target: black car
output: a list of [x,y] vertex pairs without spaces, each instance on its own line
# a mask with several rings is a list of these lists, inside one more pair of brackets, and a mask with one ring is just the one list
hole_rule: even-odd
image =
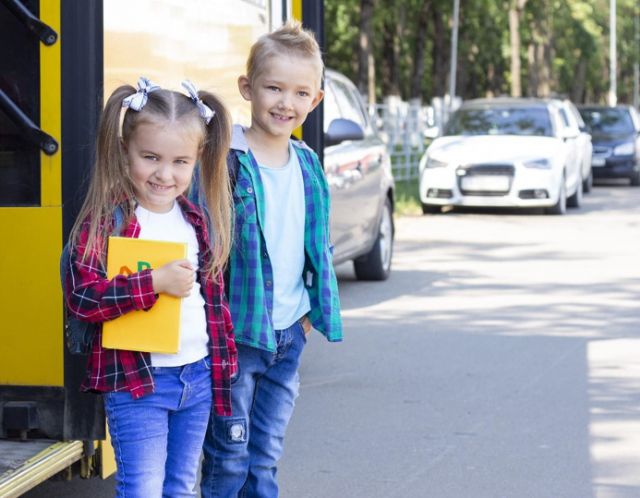
[[592,136],[593,149],[592,158],[592,170],[595,178],[629,178],[631,185],[640,186],[640,116],[633,106],[622,106],[611,107],[595,105],[584,105],[579,107],[579,111]]
[[391,170],[390,157],[385,145],[375,131],[361,97],[353,83],[341,74],[327,69],[325,82],[324,115],[325,146],[324,151],[324,165],[331,196],[331,233],[334,246],[334,263],[338,264],[353,259],[356,277],[361,280],[385,280],[390,274],[394,234],[393,214],[394,202],[394,182]]

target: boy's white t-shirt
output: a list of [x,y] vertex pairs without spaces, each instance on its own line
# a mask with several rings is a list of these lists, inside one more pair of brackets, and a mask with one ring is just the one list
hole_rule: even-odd
[[[181,308],[180,333],[179,349],[177,354],[167,354],[151,353],[151,361],[153,366],[182,366],[200,360],[209,354],[207,326],[205,310],[205,302],[200,290],[200,285],[196,279],[189,296],[182,299]],[[195,230],[191,224],[186,220],[178,203],[174,202],[173,208],[168,213],[154,213],[140,206],[136,207],[135,214],[141,229],[139,237],[141,239],[187,243],[187,258],[196,272],[198,268],[198,260],[199,248]]]
[[273,325],[276,330],[288,328],[310,310],[310,300],[302,278],[305,260],[304,236],[305,228],[305,202],[303,178],[297,155],[291,143],[289,149],[289,159],[286,165],[274,168],[259,164],[265,199],[265,220],[263,231],[273,273]]

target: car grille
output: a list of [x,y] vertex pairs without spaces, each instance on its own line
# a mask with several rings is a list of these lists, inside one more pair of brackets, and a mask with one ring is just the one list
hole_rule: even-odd
[[458,168],[457,173],[457,178],[459,190],[463,195],[484,196],[503,196],[509,193],[515,172],[514,166],[507,164],[477,164],[475,165],[469,165]]
[[607,157],[611,155],[611,149],[610,147],[600,146],[593,146],[593,155]]
[[433,189],[428,189],[427,193],[427,197],[432,198],[442,198],[447,199],[452,197],[454,192],[450,189],[437,189],[431,188]]

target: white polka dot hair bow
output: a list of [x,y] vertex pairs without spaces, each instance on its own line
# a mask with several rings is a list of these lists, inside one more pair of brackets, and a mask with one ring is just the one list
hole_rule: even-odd
[[138,111],[142,110],[148,100],[148,94],[161,88],[158,86],[145,77],[140,77],[138,81],[138,88],[137,92],[123,99],[122,106]]
[[189,97],[194,103],[198,108],[200,115],[204,120],[207,125],[210,123],[211,119],[215,116],[215,112],[201,100],[198,96],[198,92],[195,86],[192,82],[188,80],[184,80],[181,84],[183,88],[187,91]]

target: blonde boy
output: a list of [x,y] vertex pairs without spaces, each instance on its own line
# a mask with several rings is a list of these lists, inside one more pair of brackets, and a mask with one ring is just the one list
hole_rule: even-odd
[[299,383],[297,371],[307,335],[314,327],[333,343],[342,339],[337,283],[332,264],[329,234],[329,195],[326,180],[316,154],[303,143],[291,139],[291,134],[323,98],[322,82],[323,66],[320,50],[312,34],[296,23],[289,23],[274,32],[260,38],[252,47],[247,64],[247,74],[238,78],[240,94],[251,103],[252,120],[249,128],[235,127],[227,164],[234,179],[235,237],[230,258],[227,290],[239,353],[239,374],[232,384],[232,417],[212,415],[204,447],[205,455],[201,488],[203,497],[277,497],[276,466],[282,453],[285,430],[292,414]]

